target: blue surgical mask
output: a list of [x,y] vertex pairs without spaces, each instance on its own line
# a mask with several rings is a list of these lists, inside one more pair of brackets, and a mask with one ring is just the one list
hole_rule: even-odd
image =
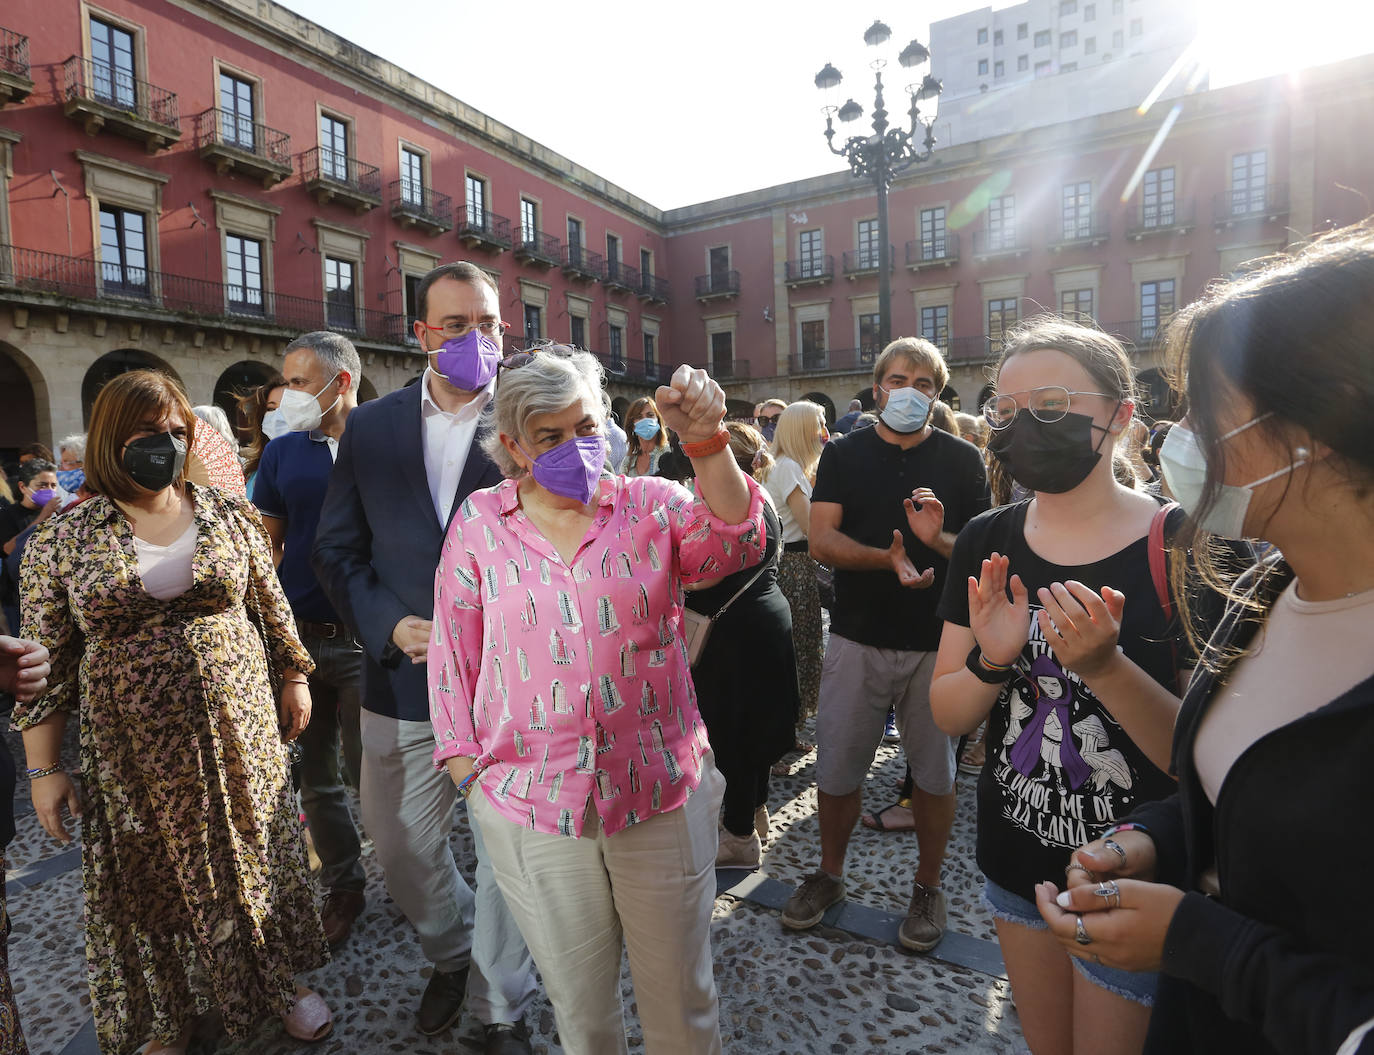
[[880,420],[891,430],[900,434],[910,434],[918,432],[925,427],[929,419],[933,403],[932,399],[919,389],[912,387],[890,389],[882,389],[887,395],[887,402],[880,415]]
[[660,427],[657,421],[653,418],[642,418],[633,424],[633,429],[636,435],[642,440],[648,441],[657,437],[660,431]]

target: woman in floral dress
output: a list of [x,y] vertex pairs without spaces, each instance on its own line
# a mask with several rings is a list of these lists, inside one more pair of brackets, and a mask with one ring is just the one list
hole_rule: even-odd
[[[25,744],[36,812],[47,831],[66,843],[63,806],[82,817],[88,975],[101,1052],[123,1053],[152,1036],[144,1052],[184,1052],[197,1016],[217,1006],[231,1037],[245,1039],[267,1014],[281,1015],[289,1033],[303,1040],[323,1039],[332,1023],[321,997],[296,986],[294,975],[322,965],[328,957],[303,850],[281,737],[294,738],[309,722],[308,655],[298,641],[256,513],[241,499],[185,482],[184,461],[196,421],[182,391],[165,375],[136,370],[108,382],[93,408],[86,463],[87,481],[99,494],[43,526],[30,541],[21,572],[24,635],[49,647],[52,667],[47,693],[13,712]],[[63,731],[73,713],[80,719],[82,793],[56,763]],[[280,732],[263,643],[283,677]]]

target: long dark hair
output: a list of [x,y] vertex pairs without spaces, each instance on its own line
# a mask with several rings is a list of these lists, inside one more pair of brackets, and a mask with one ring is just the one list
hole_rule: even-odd
[[[1180,312],[1168,327],[1166,345],[1171,362],[1171,383],[1187,400],[1188,420],[1207,462],[1207,481],[1199,503],[1176,540],[1177,547],[1192,548],[1200,572],[1209,583],[1230,595],[1236,569],[1225,560],[1226,552],[1195,527],[1218,500],[1227,462],[1219,415],[1229,392],[1238,392],[1251,402],[1260,429],[1279,447],[1290,446],[1285,435],[1295,427],[1332,450],[1332,465],[1341,469],[1356,496],[1362,500],[1374,492],[1374,356],[1369,349],[1374,320],[1374,216],[1361,222],[1315,239],[1304,247],[1268,258],[1242,277],[1212,286],[1203,297]],[[1184,623],[1196,645],[1196,625],[1190,617]],[[1262,582],[1250,596],[1266,596]]]

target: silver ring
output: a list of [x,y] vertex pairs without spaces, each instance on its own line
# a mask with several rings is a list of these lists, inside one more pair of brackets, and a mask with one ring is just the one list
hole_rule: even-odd
[[[1094,889],[1094,894],[1105,899],[1109,908],[1121,908],[1121,899],[1119,887],[1115,880],[1110,880],[1102,883]],[[1115,896],[1115,904],[1110,900]]]
[[1075,857],[1068,864],[1065,869],[1066,877],[1072,870],[1081,870],[1090,877],[1095,878],[1095,874],[1084,865]]
[[1124,869],[1127,863],[1127,856],[1126,852],[1117,842],[1110,838],[1102,840],[1104,848],[1110,849],[1119,856],[1121,868]]
[[1075,915],[1076,929],[1075,941],[1079,944],[1084,946],[1092,944],[1092,939],[1085,930],[1082,915]]

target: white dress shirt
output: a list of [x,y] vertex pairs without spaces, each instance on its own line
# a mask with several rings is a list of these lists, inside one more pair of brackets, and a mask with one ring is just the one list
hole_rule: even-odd
[[495,378],[481,392],[453,414],[445,411],[432,398],[430,388],[433,372],[427,367],[420,381],[421,394],[422,435],[426,476],[431,497],[440,525],[446,525],[459,482],[478,428],[480,418],[494,391]]

